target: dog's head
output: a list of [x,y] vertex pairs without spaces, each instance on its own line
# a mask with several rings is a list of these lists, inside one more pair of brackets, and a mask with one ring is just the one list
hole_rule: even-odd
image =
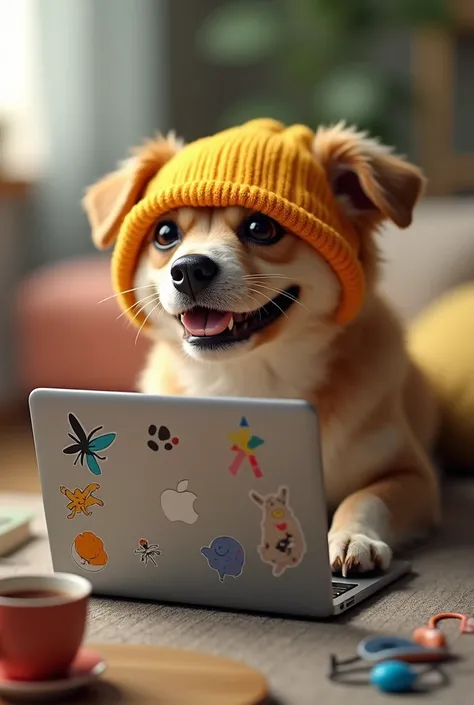
[[[304,331],[335,327],[332,320],[341,298],[340,279],[322,254],[301,237],[294,235],[289,226],[257,210],[240,206],[222,207],[187,207],[171,209],[150,224],[136,263],[130,312],[159,336],[182,341],[185,351],[195,358],[212,359],[246,354],[283,339],[296,340]],[[317,130],[312,147],[312,158],[321,165],[328,190],[340,222],[355,230],[359,241],[358,256],[369,290],[376,280],[378,257],[373,235],[378,225],[387,218],[403,229],[411,223],[413,209],[423,189],[423,178],[418,169],[391,153],[389,149],[342,124]],[[84,200],[96,245],[103,249],[114,241],[127,214],[141,200],[150,180],[181,148],[181,144],[172,136],[157,139],[141,148],[122,168],[91,187]]]

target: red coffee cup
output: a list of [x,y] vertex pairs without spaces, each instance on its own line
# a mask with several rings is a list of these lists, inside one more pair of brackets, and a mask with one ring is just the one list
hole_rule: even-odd
[[19,576],[0,580],[0,667],[7,679],[31,681],[50,679],[64,676],[74,659],[83,640],[87,618],[88,602],[92,587],[89,581],[82,577],[65,573],[55,573],[50,575],[38,576]]

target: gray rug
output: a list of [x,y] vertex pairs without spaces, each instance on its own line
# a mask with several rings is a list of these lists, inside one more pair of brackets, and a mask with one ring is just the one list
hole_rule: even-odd
[[[368,635],[397,634],[409,637],[414,628],[427,622],[431,615],[444,611],[457,611],[474,614],[474,482],[457,480],[445,487],[445,515],[443,527],[430,541],[411,554],[415,574],[393,586],[389,590],[333,621],[312,622],[135,602],[100,599],[93,600],[92,615],[88,637],[92,642],[121,642],[172,646],[205,651],[243,660],[263,672],[269,678],[274,700],[290,705],[314,705],[320,703],[365,705],[390,699],[367,686],[350,687],[330,682],[327,678],[329,653],[335,653],[341,658],[352,656],[358,641]],[[471,702],[474,685],[474,635],[458,635],[456,622],[446,626],[453,650],[462,657],[460,661],[445,667],[451,683],[445,688],[436,690],[429,695],[431,701],[444,703],[456,699],[464,703]],[[48,546],[38,498],[30,498],[30,502],[39,512],[36,527],[39,538],[0,564],[0,576],[36,571],[46,572],[51,569]],[[419,695],[404,695],[404,703],[419,702]]]

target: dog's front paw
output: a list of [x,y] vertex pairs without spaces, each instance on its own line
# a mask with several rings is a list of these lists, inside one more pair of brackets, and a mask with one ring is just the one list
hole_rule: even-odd
[[352,572],[368,572],[377,568],[385,570],[389,567],[392,556],[392,552],[389,546],[382,541],[373,539],[361,533],[355,533],[340,531],[328,534],[330,564],[333,572],[341,573],[345,577]]

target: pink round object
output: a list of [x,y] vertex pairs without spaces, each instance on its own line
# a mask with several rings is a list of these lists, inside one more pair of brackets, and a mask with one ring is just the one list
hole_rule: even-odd
[[137,330],[121,313],[115,298],[104,300],[113,295],[110,273],[110,263],[107,257],[93,255],[53,264],[36,271],[25,280],[18,290],[15,315],[18,377],[23,391],[28,392],[37,387],[54,387],[101,390],[135,391],[138,375],[144,363],[149,343],[142,333],[137,340]]

